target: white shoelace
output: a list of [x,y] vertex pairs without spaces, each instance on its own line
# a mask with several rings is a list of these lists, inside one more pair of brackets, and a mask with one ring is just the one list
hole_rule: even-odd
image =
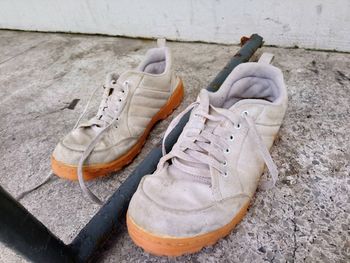
[[119,93],[112,96],[105,93],[103,98],[97,115],[93,120],[89,122],[98,127],[102,127],[100,126],[103,125],[103,127],[97,134],[94,138],[86,148],[81,157],[78,163],[77,171],[79,184],[84,194],[97,204],[103,204],[103,201],[98,198],[86,185],[83,176],[83,167],[84,163],[89,156],[92,152],[94,148],[101,139],[105,132],[113,125],[117,122],[121,112],[125,104],[125,101],[129,91],[129,84],[126,80],[121,87],[116,80],[112,80],[113,89],[110,88],[109,92],[117,92]]
[[[193,176],[193,179],[211,185],[211,177],[206,175],[210,174],[210,169],[215,169],[224,177],[229,176],[226,167],[227,163],[226,156],[230,151],[228,140],[234,141],[234,136],[226,129],[222,128],[220,124],[226,119],[236,128],[240,129],[242,124],[235,125],[230,115],[223,111],[197,101],[190,105],[171,122],[164,135],[162,148],[163,156],[158,165],[158,169],[161,169],[168,164],[167,161],[171,160],[173,166],[182,171]],[[250,117],[248,112],[241,113],[241,120],[246,123],[251,131],[252,138],[255,142],[258,148],[259,152],[265,163],[271,175],[271,180],[265,180],[260,182],[260,188],[264,189],[268,189],[274,186],[278,177],[278,171],[265,144],[257,131],[253,118]],[[184,133],[170,152],[166,155],[165,148],[165,139],[184,115],[192,109],[198,119],[189,122],[182,132]],[[206,121],[214,122],[217,125],[205,125]],[[210,109],[216,112],[216,116],[211,115],[209,112]]]
[[[84,163],[91,153],[96,145],[100,140],[105,132],[118,121],[119,115],[125,104],[125,98],[127,97],[129,90],[129,84],[127,80],[121,85],[118,84],[116,79],[112,79],[110,85],[102,86],[105,90],[98,112],[94,118],[87,122],[87,124],[83,124],[82,127],[95,126],[101,128],[82,154],[78,164],[77,171],[79,184],[84,194],[88,196],[93,201],[99,204],[103,203],[85,184],[83,176],[83,167]],[[51,170],[43,181],[29,189],[19,194],[15,199],[19,201],[25,196],[48,182],[54,175]],[[79,128],[79,124],[86,114],[90,104],[96,92],[101,86],[97,86],[90,96],[82,112],[74,126],[73,130]]]

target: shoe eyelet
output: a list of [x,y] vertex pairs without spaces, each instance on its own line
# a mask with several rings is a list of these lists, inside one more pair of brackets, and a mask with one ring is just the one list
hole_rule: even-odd
[[120,97],[118,101],[121,102],[122,100]]
[[249,112],[247,111],[243,111],[241,114],[242,117],[248,116],[249,114]]
[[117,83],[117,81],[116,80],[112,80],[111,83],[112,85],[116,85]]
[[237,129],[241,129],[241,124],[239,123],[234,127]]
[[231,140],[229,141],[234,141],[234,136],[232,135],[230,135],[229,139]]
[[125,85],[129,85],[129,81],[125,80],[127,81],[124,81],[124,85],[127,86]]
[[222,164],[224,167],[227,166],[227,161],[224,161]]
[[225,178],[228,177],[228,173],[226,172],[225,172],[221,175]]
[[230,149],[228,148],[226,149],[225,150],[226,155],[227,154],[230,153]]

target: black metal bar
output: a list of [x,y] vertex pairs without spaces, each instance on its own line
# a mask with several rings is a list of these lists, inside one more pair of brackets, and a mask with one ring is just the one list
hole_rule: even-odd
[[73,255],[68,247],[31,214],[18,202],[0,186],[0,241],[10,248],[18,252],[28,259],[34,262],[46,262],[55,263],[74,262]]
[[[152,150],[125,181],[110,198],[107,202],[80,232],[70,246],[75,253],[78,261],[85,262],[91,259],[96,250],[100,247],[107,238],[119,228],[124,220],[128,205],[131,198],[136,190],[141,179],[145,175],[154,172],[157,166],[158,162],[162,155],[160,145]],[[209,85],[207,89],[210,91],[216,91],[235,67],[241,63],[247,62],[257,49],[262,46],[262,37],[254,33],[250,38],[242,47]],[[181,120],[174,130],[170,133],[166,140],[166,149],[170,150],[177,140],[184,127],[188,120],[189,114],[186,114]]]
[[223,82],[232,71],[235,67],[242,63],[247,62],[255,52],[255,51],[263,45],[263,38],[257,34],[253,34],[249,39],[247,39],[243,37],[241,41],[241,45],[242,45],[241,49],[237,52],[225,66],[217,75],[211,83],[209,84],[207,89],[210,91],[214,91],[218,90]]

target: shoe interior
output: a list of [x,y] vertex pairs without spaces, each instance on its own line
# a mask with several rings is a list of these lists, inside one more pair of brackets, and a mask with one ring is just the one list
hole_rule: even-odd
[[167,48],[154,48],[149,50],[146,54],[146,58],[142,61],[138,67],[138,70],[146,73],[153,74],[162,74],[166,69],[167,60],[168,56]]
[[245,63],[236,68],[229,76],[222,85],[218,91],[210,94],[211,98],[211,102],[214,106],[224,108],[229,108],[239,101],[246,99],[255,99],[264,100],[272,103],[276,103],[281,98],[283,81],[281,71],[270,65],[255,63]]

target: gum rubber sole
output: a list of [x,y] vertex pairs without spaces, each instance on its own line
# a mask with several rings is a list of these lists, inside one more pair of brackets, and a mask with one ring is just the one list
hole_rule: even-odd
[[[184,86],[180,78],[177,86],[165,105],[160,109],[158,113],[154,115],[150,122],[147,126],[144,132],[137,142],[129,151],[119,158],[109,163],[97,164],[92,165],[83,167],[84,180],[89,180],[97,178],[119,170],[130,163],[137,155],[141,150],[151,130],[156,123],[161,120],[165,119],[178,107],[182,100],[184,95]],[[66,164],[55,159],[52,154],[51,159],[51,165],[53,173],[62,178],[73,180],[77,180],[77,166]]]
[[127,227],[129,235],[135,244],[145,250],[144,251],[157,256],[181,256],[181,255],[194,253],[200,251],[202,248],[213,245],[220,239],[228,235],[241,220],[247,212],[250,202],[248,201],[240,210],[236,216],[226,225],[218,229],[208,233],[192,237],[180,238],[165,236],[159,236],[149,232],[136,224],[131,217],[127,213]]

